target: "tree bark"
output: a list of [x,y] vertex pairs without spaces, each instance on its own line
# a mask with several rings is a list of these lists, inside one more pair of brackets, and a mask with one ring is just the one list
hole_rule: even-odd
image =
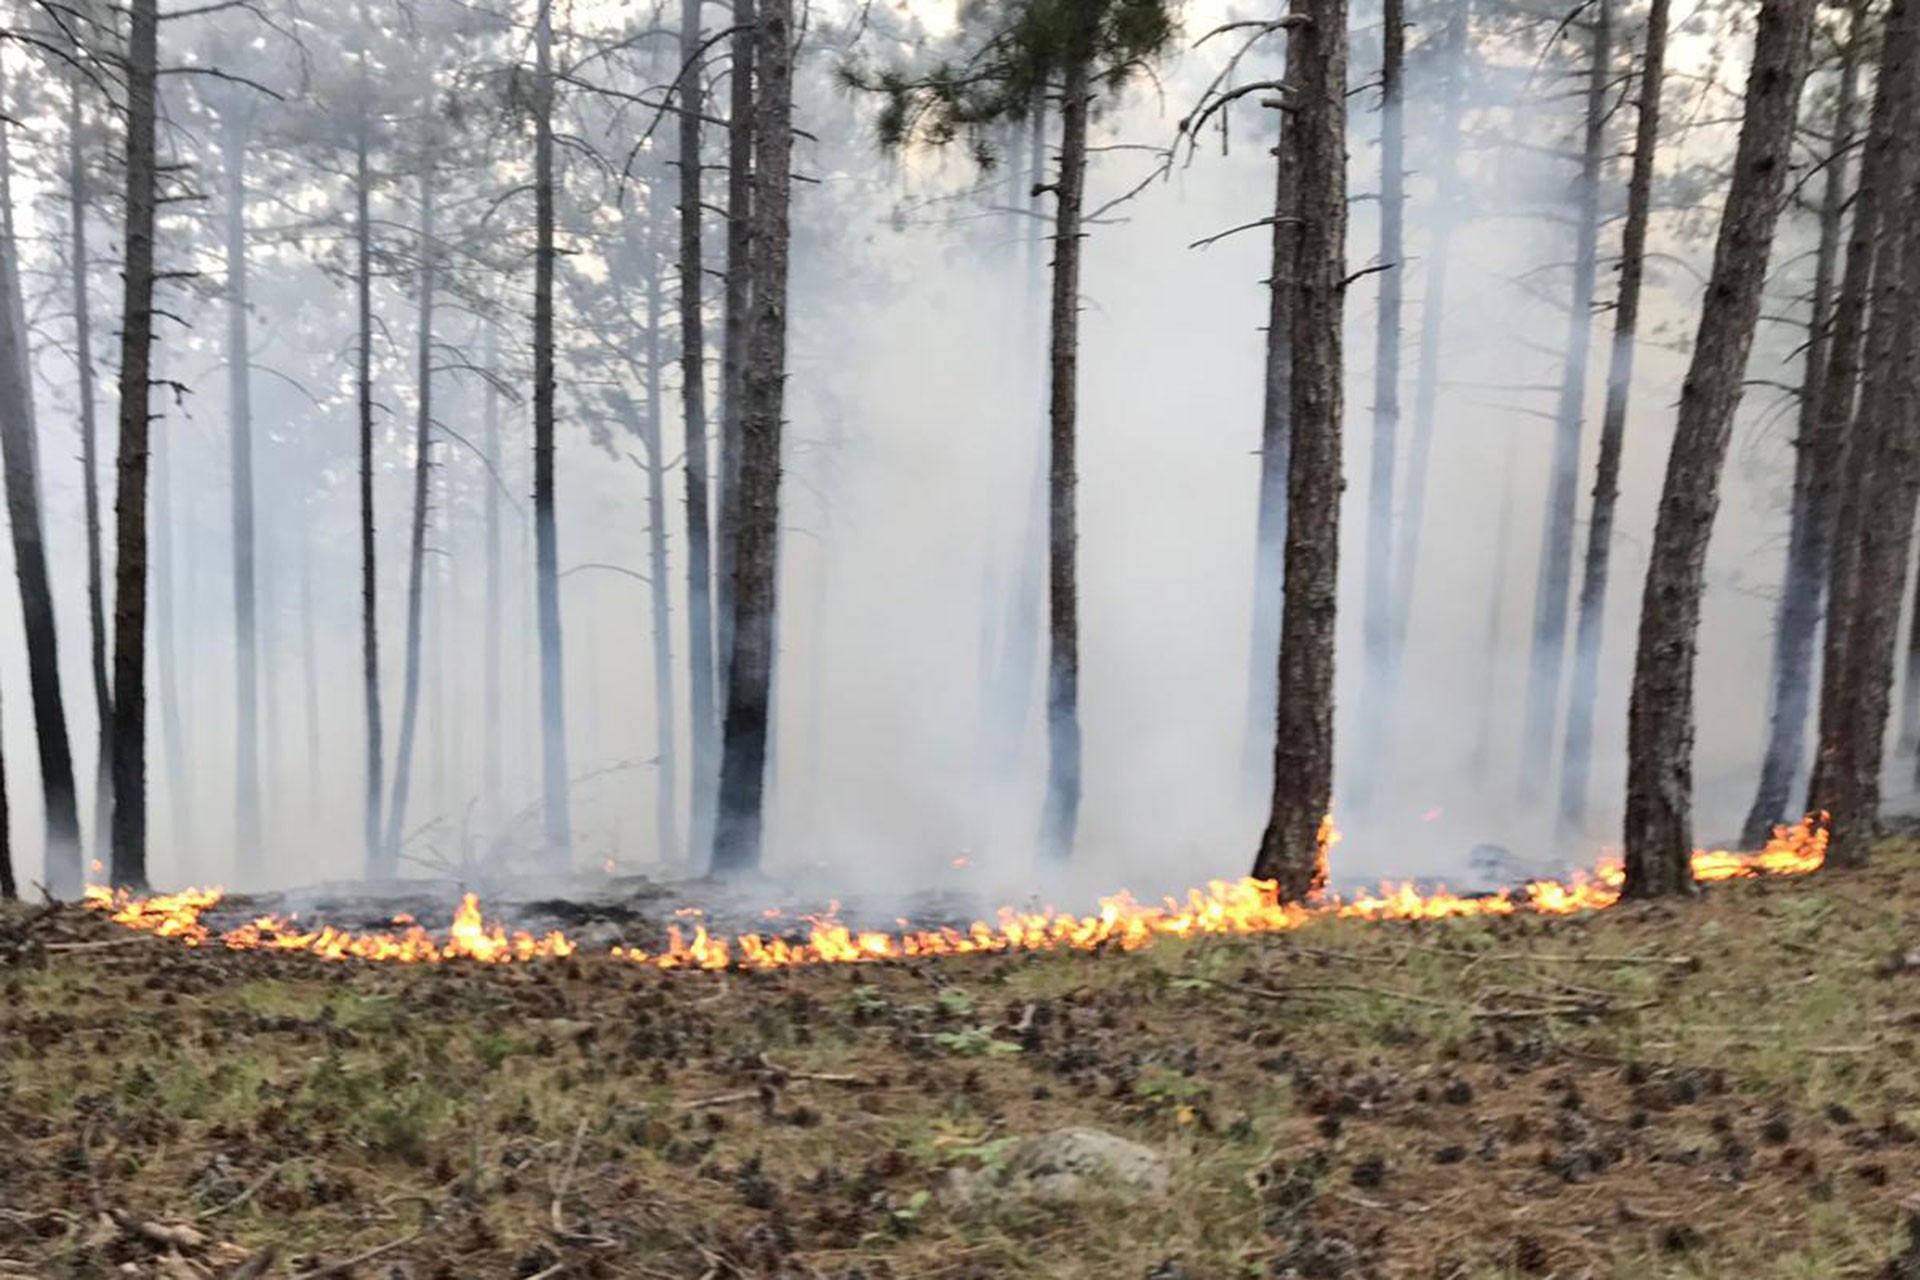
[[1542,542],[1520,764],[1522,798],[1531,803],[1544,795],[1552,779],[1555,735],[1568,623],[1579,472],[1596,285],[1600,171],[1605,158],[1609,84],[1612,65],[1611,0],[1595,0],[1583,151],[1578,185],[1573,274],[1565,357],[1555,416],[1554,441]]
[[1084,184],[1091,94],[1089,68],[1092,32],[1078,30],[1066,60],[1061,111],[1061,156],[1056,184],[1055,252],[1051,282],[1048,529],[1049,567],[1049,642],[1047,696],[1048,768],[1040,840],[1041,857],[1060,862],[1070,859],[1076,834],[1081,796],[1082,739],[1078,713],[1079,657],[1077,574],[1077,389],[1079,294]]
[[1807,68],[1815,0],[1762,0],[1743,120],[1693,356],[1682,392],[1644,589],[1629,716],[1629,745],[1625,827],[1625,894],[1642,897],[1693,892],[1691,814],[1694,669],[1705,560],[1731,426],[1741,393],[1784,185],[1789,172],[1799,96]]
[[679,38],[681,61],[678,86],[679,252],[682,405],[688,533],[688,603],[692,764],[692,845],[696,858],[713,847],[718,760],[713,607],[713,568],[704,361],[701,172],[701,120],[704,104],[703,67],[695,54],[701,43],[700,0],[682,0]]
[[131,21],[126,63],[127,101],[124,282],[119,396],[114,656],[114,734],[112,880],[115,886],[138,890],[147,886],[146,706],[147,496],[156,205],[156,111],[158,0],[129,0]]
[[776,614],[782,421],[785,381],[792,126],[792,0],[759,0],[757,26],[754,178],[752,197],[752,306],[742,390],[740,472],[735,594],[736,624],[730,666],[712,864],[717,873],[737,873],[757,868],[762,858],[764,786],[772,703],[772,672],[777,639]]
[[0,748],[0,901],[14,901],[19,897],[12,858],[11,830],[4,760],[4,750]]
[[374,878],[390,878],[397,874],[408,806],[417,733],[423,651],[423,607],[426,588],[425,559],[432,464],[432,384],[433,330],[438,252],[436,236],[436,193],[432,159],[428,159],[420,176],[419,277],[416,382],[416,413],[406,607],[404,665],[399,733],[395,750],[392,794],[387,809],[381,861]]
[[1454,0],[1444,38],[1443,52],[1451,70],[1444,93],[1441,124],[1438,135],[1437,190],[1425,290],[1421,305],[1421,335],[1417,366],[1412,427],[1404,489],[1404,505],[1394,556],[1394,634],[1391,663],[1393,697],[1398,695],[1415,586],[1429,462],[1437,408],[1441,349],[1444,337],[1453,236],[1457,227],[1460,182],[1458,152],[1466,97],[1468,42],[1473,0]]
[[88,575],[89,663],[96,709],[98,746],[94,804],[95,856],[103,865],[109,855],[111,812],[111,681],[109,672],[100,506],[97,409],[89,280],[90,256],[86,222],[89,193],[84,147],[85,118],[82,77],[76,72],[70,79],[67,140],[67,185],[70,281],[74,321],[75,357]]
[[1391,564],[1394,504],[1393,494],[1400,420],[1400,373],[1402,334],[1405,196],[1403,71],[1405,50],[1404,0],[1383,0],[1381,92],[1380,290],[1376,323],[1363,616],[1363,675],[1360,723],[1361,744],[1348,793],[1355,809],[1368,807],[1375,786],[1390,769],[1388,719],[1394,707],[1390,676],[1393,629]]
[[1632,382],[1655,162],[1658,147],[1669,0],[1650,0],[1639,84],[1638,118],[1621,249],[1620,272],[1591,513],[1577,617],[1574,667],[1569,700],[1559,808],[1560,831],[1569,839],[1585,833],[1599,664],[1626,417]]
[[259,743],[259,644],[257,631],[254,488],[246,232],[246,171],[250,129],[250,109],[236,101],[221,112],[225,177],[226,337],[229,412],[236,662],[235,853],[238,868],[253,868],[261,855]]
[[551,0],[540,0],[536,33],[536,124],[535,159],[536,237],[533,340],[534,374],[534,509],[539,652],[544,836],[547,856],[564,864],[570,856],[569,784],[565,732],[562,642],[559,593],[554,459],[555,445],[555,372],[553,278],[556,253],[553,125],[554,83],[551,61]]
[[1276,177],[1265,349],[1250,678],[1243,772],[1249,789],[1270,793],[1272,712],[1278,698],[1278,668],[1274,658],[1279,646],[1286,548],[1288,478],[1291,443],[1292,319],[1298,237],[1297,194],[1285,136],[1290,124],[1281,111],[1274,152]]
[[669,581],[668,532],[671,520],[666,495],[666,461],[663,432],[664,366],[663,333],[664,292],[656,241],[664,242],[662,218],[657,213],[649,217],[646,293],[646,408],[638,433],[643,441],[649,522],[648,549],[656,737],[656,837],[660,861],[670,866],[683,862],[678,823],[678,766]]
[[372,357],[373,336],[371,186],[369,123],[363,114],[356,133],[355,199],[356,203],[356,292],[358,328],[357,373],[359,448],[359,522],[361,549],[363,702],[366,738],[364,818],[365,859],[368,876],[375,876],[384,863],[382,810],[385,798],[383,736],[378,643],[377,576],[374,493],[375,480]]
[[1838,509],[1842,514],[1833,551],[1828,657],[1835,670],[1823,683],[1815,803],[1831,816],[1828,866],[1864,866],[1870,844],[1879,832],[1880,778],[1899,612],[1914,513],[1916,473],[1916,373],[1913,353],[1920,335],[1920,224],[1891,215],[1920,196],[1920,160],[1913,136],[1920,123],[1920,7],[1911,0],[1893,0],[1886,13],[1879,80],[1887,108],[1885,146],[1866,160],[1879,190],[1866,358]]
[[[729,670],[735,617],[734,574],[737,538],[741,400],[751,301],[751,200],[752,196],[754,0],[733,0],[729,105],[726,253],[718,500],[716,599],[716,670],[724,677]],[[724,704],[724,689],[717,698]]]
[[1278,665],[1278,705],[1271,808],[1253,874],[1275,881],[1282,901],[1299,901],[1318,891],[1326,880],[1324,827],[1330,821],[1334,760],[1333,722],[1339,504],[1342,487],[1342,353],[1346,220],[1347,13],[1345,0],[1293,0],[1292,11],[1307,20],[1289,38],[1286,80],[1297,88],[1298,104],[1282,133],[1283,160],[1297,187],[1300,224],[1295,250],[1292,338],[1291,433],[1284,598]]
[[1847,174],[1854,140],[1860,52],[1866,17],[1864,0],[1856,0],[1847,40],[1842,47],[1833,149],[1829,156],[1820,214],[1815,276],[1799,408],[1795,473],[1787,558],[1774,636],[1768,740],[1755,798],[1743,824],[1741,840],[1746,847],[1760,847],[1774,827],[1790,821],[1789,794],[1805,767],[1805,734],[1811,696],[1813,648],[1820,628],[1835,516],[1834,509],[1857,379],[1875,212],[1864,174],[1855,207],[1855,226],[1837,299],[1833,292],[1849,192]]
[[21,601],[36,741],[42,780],[46,834],[46,885],[58,897],[75,897],[84,885],[84,872],[75,783],[60,677],[54,608],[44,538],[29,342],[25,326],[13,201],[9,130],[0,124],[0,288],[4,313],[0,315],[0,459],[4,459],[6,503]]

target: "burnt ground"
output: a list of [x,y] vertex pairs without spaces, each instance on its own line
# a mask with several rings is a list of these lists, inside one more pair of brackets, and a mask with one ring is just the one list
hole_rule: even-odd
[[[371,965],[203,949],[123,933],[93,914],[22,907],[0,913],[0,1277],[322,1277],[870,1280],[1015,1276],[1149,1280],[1261,1277],[1843,1277],[1920,1280],[1920,1245],[1906,1223],[1920,1202],[1920,849],[1889,845],[1871,872],[1718,886],[1693,904],[1623,907],[1593,916],[1383,925],[1328,921],[1284,936],[1163,943],[1143,952],[967,958],[750,974],[662,973],[597,956],[516,967]],[[1071,1126],[1093,1126],[1163,1153],[1173,1170],[1167,1190],[1138,1199],[1097,1183],[1069,1203],[951,1194],[953,1170],[996,1169],[1019,1139]]]

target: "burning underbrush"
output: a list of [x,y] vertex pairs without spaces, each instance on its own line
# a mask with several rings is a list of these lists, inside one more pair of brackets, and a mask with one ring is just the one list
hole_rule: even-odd
[[[1864,874],[1739,878],[1694,901],[1568,914],[1510,911],[1377,923],[1326,910],[1283,932],[1164,935],[1154,947],[1034,950],[674,974],[612,955],[596,930],[642,924],[574,916],[575,952],[535,964],[336,964],[303,950],[217,946],[229,905],[209,907],[203,946],[117,927],[100,911],[18,907],[0,921],[0,1276],[599,1280],[1252,1280],[1256,1277],[1708,1277],[1905,1280],[1917,1273],[1906,1225],[1920,1161],[1920,852],[1886,846]],[[1079,1153],[1106,1146],[1140,1163],[1077,1175]]]
[[[1158,939],[1287,932],[1321,919],[1410,920],[1507,916],[1519,913],[1560,915],[1612,906],[1620,896],[1623,873],[1618,861],[1604,861],[1592,871],[1472,896],[1407,884],[1348,893],[1305,905],[1280,902],[1272,881],[1220,881],[1153,904],[1123,892],[1101,899],[1097,910],[1085,914],[1006,906],[963,923],[925,925],[898,918],[889,929],[843,918],[838,902],[823,912],[760,911],[756,926],[733,931],[710,923],[705,908],[678,908],[641,943],[619,930],[596,929],[596,942],[617,959],[662,969],[759,970],[818,964],[1054,950],[1138,949]],[[129,929],[234,951],[273,950],[306,952],[324,958],[416,963],[458,960],[498,963],[563,958],[580,951],[583,943],[560,928],[510,928],[485,918],[477,894],[464,893],[444,931],[430,931],[410,912],[391,913],[372,928],[310,922],[298,912],[251,912],[245,900],[229,905],[218,888],[141,897],[95,888],[86,902]],[[1799,875],[1819,869],[1828,839],[1821,821],[1811,818],[1796,826],[1779,828],[1765,849],[1754,853],[1700,850],[1694,856],[1695,877],[1707,882],[1764,875]],[[536,903],[532,914],[563,912],[605,927],[644,919],[632,903],[608,902],[599,911]],[[1329,822],[1323,833],[1323,859],[1337,838]]]

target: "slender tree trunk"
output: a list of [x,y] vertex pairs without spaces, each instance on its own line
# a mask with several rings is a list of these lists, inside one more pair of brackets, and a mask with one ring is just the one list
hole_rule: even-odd
[[152,443],[152,605],[154,612],[154,659],[161,738],[165,761],[170,834],[176,859],[186,864],[200,847],[187,771],[188,743],[180,709],[187,701],[181,688],[176,598],[186,574],[177,572],[175,549],[175,494],[173,485],[175,437],[164,432]]
[[1627,408],[1632,380],[1654,169],[1658,144],[1669,0],[1650,0],[1639,86],[1638,120],[1621,249],[1620,274],[1590,522],[1576,626],[1574,673],[1570,693],[1559,810],[1561,834],[1570,838],[1585,833],[1600,655]]
[[131,23],[126,65],[127,87],[124,295],[119,393],[114,657],[113,884],[139,890],[147,885],[146,707],[147,501],[151,344],[153,335],[154,229],[156,210],[156,109],[158,0],[130,0]]
[[701,172],[701,116],[704,109],[703,69],[695,55],[700,42],[700,0],[682,0],[680,38],[679,125],[679,260],[682,396],[688,536],[688,603],[691,719],[692,723],[692,848],[696,858],[709,853],[713,845],[719,757],[716,707],[709,459],[704,368]]
[[1920,123],[1920,7],[1911,0],[1895,0],[1886,11],[1879,81],[1886,111],[1884,143],[1865,162],[1875,188],[1876,226],[1867,350],[1838,509],[1841,515],[1833,552],[1827,659],[1834,666],[1822,684],[1819,757],[1813,800],[1833,818],[1827,864],[1839,867],[1864,865],[1870,843],[1878,835],[1881,768],[1898,619],[1915,502],[1915,374],[1913,353],[1920,341],[1920,233],[1912,219],[1893,216],[1895,210],[1912,207],[1920,165],[1913,134]]
[[1478,704],[1480,709],[1469,766],[1470,777],[1484,779],[1490,775],[1496,710],[1510,665],[1501,639],[1505,620],[1511,553],[1511,532],[1514,504],[1514,451],[1507,450],[1502,465],[1499,514],[1488,559],[1492,588],[1488,591],[1481,646],[1482,675]]
[[61,687],[54,609],[44,540],[28,335],[25,328],[11,178],[10,131],[0,124],[0,291],[4,291],[4,313],[0,318],[0,458],[4,458],[6,503],[19,585],[46,821],[46,886],[59,897],[77,896],[85,879],[77,809],[77,797]]
[[1259,502],[1256,524],[1255,572],[1247,728],[1243,747],[1243,777],[1248,794],[1264,800],[1271,789],[1273,711],[1278,699],[1278,670],[1275,658],[1279,648],[1285,566],[1291,429],[1292,333],[1297,248],[1300,232],[1297,213],[1296,160],[1289,152],[1286,134],[1290,126],[1285,112],[1280,112],[1275,153],[1276,184],[1272,231],[1260,449]]
[[1299,236],[1295,245],[1288,520],[1272,803],[1253,874],[1275,881],[1282,901],[1299,901],[1319,890],[1325,880],[1325,826],[1331,815],[1334,765],[1333,712],[1339,509],[1342,480],[1342,350],[1347,192],[1346,177],[1347,8],[1345,0],[1293,0],[1293,13],[1308,20],[1289,35],[1286,80],[1296,87],[1297,104],[1282,134],[1283,159],[1298,191]]
[[501,464],[499,369],[496,329],[487,325],[484,360],[487,372],[483,392],[483,443],[490,477],[483,494],[484,543],[483,700],[482,768],[488,836],[497,836],[505,815],[502,800],[504,796],[502,694],[502,581]]
[[1404,0],[1384,0],[1381,81],[1380,284],[1373,379],[1374,399],[1369,471],[1363,626],[1364,665],[1360,723],[1361,747],[1355,758],[1350,797],[1356,809],[1369,807],[1374,787],[1390,770],[1388,719],[1393,707],[1390,670],[1393,633],[1391,562],[1394,504],[1393,494],[1401,411],[1399,390],[1402,337],[1405,196],[1403,70],[1405,47]]
[[1055,250],[1051,295],[1049,430],[1049,647],[1047,693],[1048,771],[1039,849],[1043,857],[1063,862],[1071,857],[1080,808],[1082,745],[1079,718],[1079,644],[1077,574],[1077,392],[1079,293],[1084,185],[1091,92],[1087,50],[1092,33],[1075,32],[1075,51],[1067,55],[1062,102],[1062,137],[1056,196]]
[[432,464],[432,384],[433,330],[438,250],[436,235],[436,181],[430,159],[420,177],[420,266],[416,368],[416,413],[406,608],[404,664],[399,734],[395,751],[393,790],[387,807],[382,859],[374,878],[389,878],[397,874],[409,801],[417,732],[423,650],[423,607],[426,584],[425,560]]
[[[753,127],[754,0],[734,0],[729,105],[726,257],[718,500],[716,600],[717,671],[723,678],[730,669],[732,637],[735,624],[734,573],[737,539],[741,401],[752,290],[751,270]],[[717,699],[724,704],[723,689]]]
[[236,105],[223,114],[221,122],[225,177],[226,349],[231,457],[231,486],[236,660],[235,853],[238,868],[254,868],[261,854],[259,746],[259,698],[253,450],[250,385],[249,305],[246,236],[246,172],[250,130],[247,108]]
[[1847,180],[1849,153],[1854,143],[1859,59],[1865,16],[1865,0],[1856,0],[1847,40],[1843,47],[1834,136],[1823,192],[1811,314],[1802,385],[1788,551],[1773,647],[1769,737],[1754,801],[1742,826],[1742,844],[1758,848],[1773,827],[1791,821],[1790,792],[1806,766],[1805,734],[1812,689],[1812,663],[1826,589],[1838,493],[1857,380],[1876,212],[1864,169],[1854,211],[1854,227],[1837,298],[1833,289],[1849,192]]
[[12,858],[11,830],[4,760],[4,751],[0,749],[0,901],[13,901],[17,899],[18,892]]
[[384,865],[382,812],[385,794],[383,736],[378,645],[377,554],[375,537],[372,348],[373,337],[372,280],[371,176],[367,120],[362,119],[356,137],[355,197],[356,201],[358,364],[359,481],[362,600],[362,657],[364,714],[366,737],[366,783],[364,807],[365,858],[368,876],[378,875]]
[[1691,817],[1694,666],[1706,554],[1732,422],[1739,402],[1790,157],[1800,94],[1807,68],[1815,0],[1764,0],[1759,12],[1743,122],[1693,356],[1683,388],[1651,552],[1642,605],[1629,717],[1624,890],[1629,896],[1654,896],[1693,891]]
[[776,609],[780,465],[786,358],[793,71],[792,0],[760,0],[755,55],[757,74],[752,220],[752,304],[742,396],[738,539],[736,549],[736,624],[729,676],[713,855],[715,872],[735,873],[759,867],[762,855],[764,787],[772,704],[772,675],[777,638]]
[[[668,540],[671,519],[666,496],[667,461],[662,427],[664,395],[664,292],[658,248],[665,246],[664,218],[657,212],[649,217],[646,290],[646,408],[638,430],[643,442],[649,520],[648,537],[649,582],[656,733],[656,837],[660,862],[670,866],[684,862],[678,823],[678,763],[675,687],[672,656]],[[736,76],[741,65],[736,47]]]
[[1422,316],[1411,433],[1402,512],[1393,560],[1395,597],[1391,695],[1398,697],[1416,579],[1429,462],[1438,401],[1439,377],[1454,235],[1457,227],[1460,186],[1458,149],[1466,97],[1468,46],[1473,0],[1454,0],[1444,37],[1443,56],[1449,69],[1437,138],[1437,189],[1428,259],[1426,287],[1420,308]]
[[310,819],[321,814],[324,789],[322,783],[321,721],[313,591],[312,550],[313,536],[309,509],[303,501],[301,506],[302,522],[300,533],[300,623],[306,744],[307,809]]
[[98,729],[94,807],[95,857],[104,865],[109,855],[111,812],[111,681],[109,673],[100,507],[97,410],[89,281],[90,257],[86,221],[89,193],[84,148],[84,82],[77,72],[70,79],[67,140],[67,187],[70,279],[75,331],[74,335],[88,580],[89,654]]
[[1555,736],[1569,611],[1581,441],[1583,430],[1597,269],[1599,182],[1607,141],[1608,92],[1612,66],[1611,0],[1595,0],[1584,144],[1578,187],[1573,275],[1565,359],[1555,415],[1555,431],[1538,582],[1520,765],[1521,796],[1530,803],[1543,797],[1552,780]]
[[548,855],[565,863],[570,855],[569,785],[565,731],[562,641],[559,592],[554,461],[556,384],[554,338],[555,187],[552,120],[554,93],[551,59],[551,0],[540,0],[536,37],[536,126],[535,157],[536,231],[534,329],[534,506],[539,653],[544,835]]

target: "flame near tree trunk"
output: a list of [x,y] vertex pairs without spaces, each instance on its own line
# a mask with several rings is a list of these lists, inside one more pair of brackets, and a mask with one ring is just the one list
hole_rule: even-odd
[[[1283,903],[1270,880],[1217,881],[1153,905],[1124,892],[1102,899],[1098,913],[1087,915],[1005,908],[964,928],[911,929],[903,920],[898,932],[856,931],[831,916],[809,917],[805,940],[756,933],[724,938],[696,924],[690,938],[678,923],[670,927],[666,948],[656,952],[614,946],[612,957],[664,969],[759,969],[912,957],[1114,947],[1133,951],[1162,936],[1241,935],[1287,931],[1318,919],[1402,920],[1502,916],[1525,912],[1564,914],[1612,906],[1619,898],[1625,872],[1616,859],[1562,881],[1538,881],[1490,895],[1462,896],[1441,889],[1426,894],[1410,884],[1303,905]],[[220,933],[201,921],[223,898],[221,889],[199,889],[141,898],[96,887],[88,890],[87,906],[108,912],[118,925],[199,946],[306,952],[322,958],[425,963],[459,960],[500,963],[570,956],[580,949],[561,932],[533,935],[484,920],[476,894],[466,893],[444,938],[400,916],[400,932],[356,933],[327,926],[312,929],[289,917],[265,916]],[[1777,831],[1759,853],[1695,850],[1692,870],[1699,881],[1810,873],[1822,865],[1828,844],[1824,815]],[[1322,859],[1339,837],[1329,821],[1323,826]],[[677,913],[697,920],[699,911]]]

